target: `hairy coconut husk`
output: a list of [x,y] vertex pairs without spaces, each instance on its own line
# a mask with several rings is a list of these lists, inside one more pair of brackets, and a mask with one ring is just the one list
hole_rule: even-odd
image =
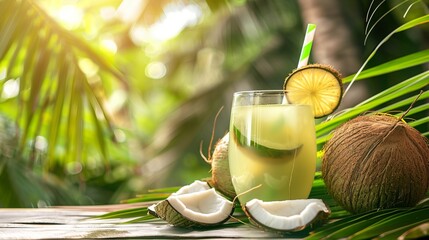
[[325,151],[322,163],[322,175],[328,191],[337,202],[350,212],[357,213],[378,209],[413,206],[424,197],[428,189],[429,181],[429,151],[428,140],[415,129],[395,117],[387,115],[368,115],[357,117],[334,130],[332,138],[325,145]]
[[223,138],[217,141],[212,155],[211,153],[211,149],[214,137],[216,121],[219,115],[223,108],[223,106],[216,115],[215,120],[213,124],[213,129],[208,151],[208,157],[205,157],[201,150],[201,145],[200,148],[200,153],[202,157],[205,161],[211,165],[211,170],[212,174],[211,178],[207,181],[211,187],[213,187],[218,191],[225,196],[230,199],[234,199],[236,196],[235,190],[233,186],[230,172],[228,156],[229,134],[230,133],[226,133]]
[[211,183],[213,187],[223,194],[232,199],[236,196],[236,194],[232,183],[230,171],[228,157],[228,153],[229,135],[228,132],[225,136],[216,143],[214,151],[211,160],[212,174]]

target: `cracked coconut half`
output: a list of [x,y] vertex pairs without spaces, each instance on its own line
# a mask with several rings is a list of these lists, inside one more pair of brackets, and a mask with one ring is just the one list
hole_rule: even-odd
[[312,224],[327,219],[331,212],[325,203],[319,199],[301,199],[295,200],[273,201],[265,202],[258,199],[253,199],[245,204],[244,209],[250,220],[253,223],[257,226],[269,231],[282,232],[290,232],[303,230]]
[[196,181],[190,185],[184,186],[175,193],[171,194],[168,198],[150,207],[149,208],[149,213],[166,221],[172,225],[180,227],[193,228],[213,226],[216,226],[221,224],[228,220],[234,211],[234,204],[218,193],[205,182],[200,181]]

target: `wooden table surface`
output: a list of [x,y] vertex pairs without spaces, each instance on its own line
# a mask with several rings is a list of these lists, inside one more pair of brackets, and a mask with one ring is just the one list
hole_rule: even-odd
[[38,208],[30,209],[28,208],[0,209],[0,239],[116,239],[120,238],[125,239],[151,239],[168,238],[172,239],[183,238],[200,238],[211,239],[234,238],[268,239],[279,238],[279,236],[274,234],[262,231],[242,224],[231,227],[225,226],[213,229],[199,230],[186,229],[173,227],[160,220],[149,223],[120,224],[131,219],[98,219],[93,216],[98,216],[118,207],[102,206],[95,206],[93,207],[68,207]]

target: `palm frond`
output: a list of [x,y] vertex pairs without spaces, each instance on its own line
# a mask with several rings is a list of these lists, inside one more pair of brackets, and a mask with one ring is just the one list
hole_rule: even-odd
[[[418,92],[428,86],[429,76],[429,71],[426,71],[403,81],[371,97],[350,109],[347,109],[337,114],[330,120],[320,123],[316,127],[316,133],[318,137],[317,142],[319,144],[323,144],[327,139],[327,135],[340,124],[354,117],[371,111],[375,111],[389,113],[389,111],[398,110],[398,107],[408,106],[416,99]],[[422,106],[418,106],[408,114],[414,114],[427,108],[428,103],[422,103]],[[429,98],[429,92],[425,91],[420,97],[419,103],[425,99]],[[401,101],[396,100],[410,93],[415,95]],[[421,124],[428,122],[424,120],[417,123]],[[383,104],[387,104],[387,106],[382,106]],[[417,124],[413,123],[415,127]]]
[[[135,208],[119,210],[101,215],[102,216],[97,216],[97,218],[105,219],[120,218],[137,218],[148,215],[148,211],[147,207],[137,207]],[[146,219],[142,221],[142,222],[146,220]]]
[[429,22],[429,14],[428,14],[421,17],[411,20],[400,26],[393,31],[384,38],[375,48],[367,58],[361,67],[350,82],[347,88],[343,94],[347,94],[348,91],[357,77],[358,76],[359,76],[363,69],[367,66],[368,62],[372,59],[377,52],[384,44],[386,42],[390,39],[393,35],[409,29]]
[[344,78],[343,79],[343,83],[348,83],[352,81],[352,79],[357,80],[361,80],[366,79],[377,76],[402,70],[408,68],[424,64],[429,62],[429,48],[421,51],[414,53],[386,62],[374,67],[364,70],[358,74],[353,74]]
[[9,157],[2,155],[0,158],[0,189],[2,189],[2,194],[0,194],[0,207],[40,207],[48,205],[55,202],[60,202],[65,205],[69,205],[78,203],[87,204],[89,203],[84,200],[82,202],[82,194],[75,189],[71,187],[71,183],[66,180],[61,180],[49,173],[44,174],[43,177],[36,174],[24,165],[24,161],[20,161],[18,156],[14,155]]
[[[369,111],[378,111],[387,113],[412,103],[413,99],[418,95],[418,91],[423,90],[429,86],[429,71],[426,71],[402,81],[395,85],[363,101],[352,108],[344,110],[335,114],[330,120],[321,123],[316,126],[316,133],[318,137],[317,143],[322,144],[327,141],[329,133],[340,124],[354,117]],[[398,27],[382,40],[371,53],[357,73],[345,78],[344,82],[349,84],[344,93],[345,97],[347,92],[355,80],[367,79],[373,77],[400,70],[409,67],[420,65],[429,62],[429,58],[427,54],[428,50],[425,50],[415,53],[393,60],[363,71],[367,64],[382,46],[386,42],[395,34],[420,25],[429,22],[429,14],[415,19],[414,19]],[[410,115],[426,109],[427,103],[422,106],[415,106],[419,108],[412,110]],[[426,100],[429,96],[428,91],[421,95],[420,100]],[[413,124],[414,126],[428,122],[425,119]],[[409,94],[414,94],[413,96],[405,100],[399,100]]]
[[[368,14],[369,17],[367,19],[367,24],[365,28],[365,38],[364,42],[366,43],[367,40],[369,36],[379,22],[390,13],[394,11],[396,9],[400,7],[404,4],[411,1],[412,0],[403,0],[391,8],[386,12],[378,19],[376,20],[374,24],[370,27],[370,23],[375,14],[380,6],[387,1],[382,1],[375,7],[374,11],[370,14],[369,14],[371,9],[369,9],[367,14]],[[414,1],[414,2],[410,4],[413,5],[421,0]],[[372,1],[371,5],[372,5],[374,1]]]
[[[9,115],[15,115],[22,130],[20,146],[22,153],[29,141],[35,141],[36,136],[44,136],[48,141],[46,169],[52,168],[55,164],[55,158],[68,162],[83,161],[82,157],[87,145],[97,149],[103,158],[107,159],[106,141],[114,138],[113,123],[104,106],[103,97],[100,93],[104,91],[102,84],[92,81],[79,66],[80,59],[84,58],[89,59],[99,67],[101,71],[117,81],[121,87],[127,88],[124,75],[113,65],[111,56],[95,48],[91,44],[65,29],[52,18],[34,1],[0,1],[0,11],[1,15],[0,30],[2,37],[0,41],[0,67],[6,70],[6,82],[10,79],[19,79],[19,95],[15,98],[2,100],[1,104],[11,109],[16,109]],[[15,103],[17,107],[11,108]],[[86,123],[91,123],[94,127]]]
[[362,214],[354,215],[335,221],[319,228],[308,237],[308,239],[339,239],[343,238],[360,239],[370,239],[378,237],[380,238],[395,239],[405,232],[405,231],[428,221],[429,206],[424,203],[412,208],[389,209],[381,210],[376,210]]

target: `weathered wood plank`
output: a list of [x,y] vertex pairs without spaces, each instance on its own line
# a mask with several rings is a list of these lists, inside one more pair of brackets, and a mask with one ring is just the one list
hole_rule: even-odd
[[185,229],[173,227],[162,221],[156,221],[148,223],[126,224],[120,224],[131,219],[96,219],[92,217],[105,213],[91,208],[81,210],[74,208],[67,209],[61,208],[48,208],[44,209],[0,209],[0,239],[87,239],[138,238],[145,238],[149,239],[158,238],[209,238],[217,239],[226,238],[234,238],[269,239],[278,238],[279,236],[244,225],[226,225],[222,227],[214,229],[199,230]]

